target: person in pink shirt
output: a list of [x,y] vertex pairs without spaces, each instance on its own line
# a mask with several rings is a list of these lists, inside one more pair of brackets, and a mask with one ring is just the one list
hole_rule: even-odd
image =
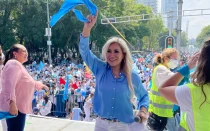
[[39,90],[43,88],[47,89],[48,91],[48,87],[39,82],[34,80],[29,74],[25,68],[22,64],[26,62],[28,59],[28,54],[27,50],[23,45],[19,44],[14,44],[6,54],[4,63],[4,67],[2,71],[1,81],[2,89],[0,93],[0,111],[4,111],[8,112],[12,115],[15,115],[16,117],[8,119],[6,119],[8,130],[9,131],[23,131],[24,129],[25,124],[26,114],[32,113],[32,100],[35,89]]

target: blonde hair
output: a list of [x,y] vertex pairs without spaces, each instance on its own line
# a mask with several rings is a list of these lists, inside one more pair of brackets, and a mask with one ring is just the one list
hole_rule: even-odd
[[175,54],[173,53],[179,54],[177,50],[174,48],[166,48],[161,54],[157,54],[154,58],[154,62],[157,64],[163,64],[164,62],[164,57],[169,57],[173,54]]
[[126,76],[129,88],[129,89],[131,92],[131,99],[134,95],[134,89],[132,83],[132,77],[131,75],[132,71],[132,67],[133,63],[131,55],[129,48],[127,44],[122,38],[117,37],[113,37],[109,39],[105,44],[102,49],[102,57],[105,61],[106,63],[107,61],[106,54],[110,45],[113,43],[118,43],[121,48],[123,53],[124,53],[124,58],[121,63],[121,69],[124,73]]

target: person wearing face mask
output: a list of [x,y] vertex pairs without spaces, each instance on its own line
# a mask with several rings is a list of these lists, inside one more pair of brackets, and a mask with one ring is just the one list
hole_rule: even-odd
[[197,67],[195,71],[191,76],[192,81],[191,82],[181,86],[178,86],[178,83],[182,80],[184,75],[183,74],[178,72],[172,76],[163,83],[159,89],[159,91],[162,95],[163,97],[172,102],[179,105],[181,109],[181,111],[186,112],[185,116],[183,117],[181,122],[179,131],[208,131],[210,128],[210,117],[209,113],[210,105],[209,103],[210,99],[209,98],[210,90],[210,39],[207,39],[204,43],[200,51],[196,53],[192,56],[188,62],[188,73],[190,73],[189,69],[193,69],[197,64]]
[[[166,48],[162,53],[155,56],[154,61],[157,65],[154,69],[152,75],[152,87],[150,93],[150,106],[149,113],[150,111],[150,116],[148,120],[148,124],[151,129],[159,131],[163,131],[166,127],[168,131],[177,131],[178,127],[178,124],[173,115],[173,110],[174,104],[173,104],[162,97],[158,91],[158,89],[162,83],[164,83],[168,78],[174,74],[171,70],[175,69],[179,64],[178,58],[179,60],[179,54],[177,50],[173,48]],[[185,64],[184,66],[178,69],[177,72],[182,72],[186,70],[187,70],[187,66]]]

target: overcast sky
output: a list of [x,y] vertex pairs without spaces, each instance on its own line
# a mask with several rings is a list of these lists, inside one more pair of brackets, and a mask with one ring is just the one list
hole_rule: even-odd
[[[202,28],[208,25],[210,25],[210,15],[206,16],[201,16],[187,17],[183,17],[182,26],[182,30],[185,31],[186,31],[186,26],[188,19],[189,21],[189,26],[188,37],[191,38],[196,38],[199,33],[201,32]],[[210,0],[183,0],[183,10],[194,9],[209,9],[209,11],[206,11],[204,12],[210,14]],[[200,12],[198,12],[193,12],[193,14],[196,14]]]

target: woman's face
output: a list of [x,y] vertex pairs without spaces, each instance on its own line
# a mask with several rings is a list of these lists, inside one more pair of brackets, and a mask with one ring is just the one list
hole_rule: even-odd
[[173,53],[170,57],[170,59],[178,60],[179,56],[177,53]]
[[120,67],[121,63],[122,59],[123,61],[124,55],[120,46],[118,43],[112,43],[109,47],[106,54],[107,61],[111,67]]
[[20,46],[22,47],[17,51],[19,52],[13,52],[13,53],[15,57],[19,62],[24,63],[28,60],[28,54],[27,50],[24,46]]
[[167,64],[171,59],[174,60],[178,60],[179,56],[177,53],[172,53],[171,56],[167,57],[166,56],[164,60]]
[[179,64],[178,57],[179,59],[179,57],[178,53],[175,53],[171,54],[171,56],[165,58],[164,62],[166,63],[167,67],[171,69],[175,69]]

